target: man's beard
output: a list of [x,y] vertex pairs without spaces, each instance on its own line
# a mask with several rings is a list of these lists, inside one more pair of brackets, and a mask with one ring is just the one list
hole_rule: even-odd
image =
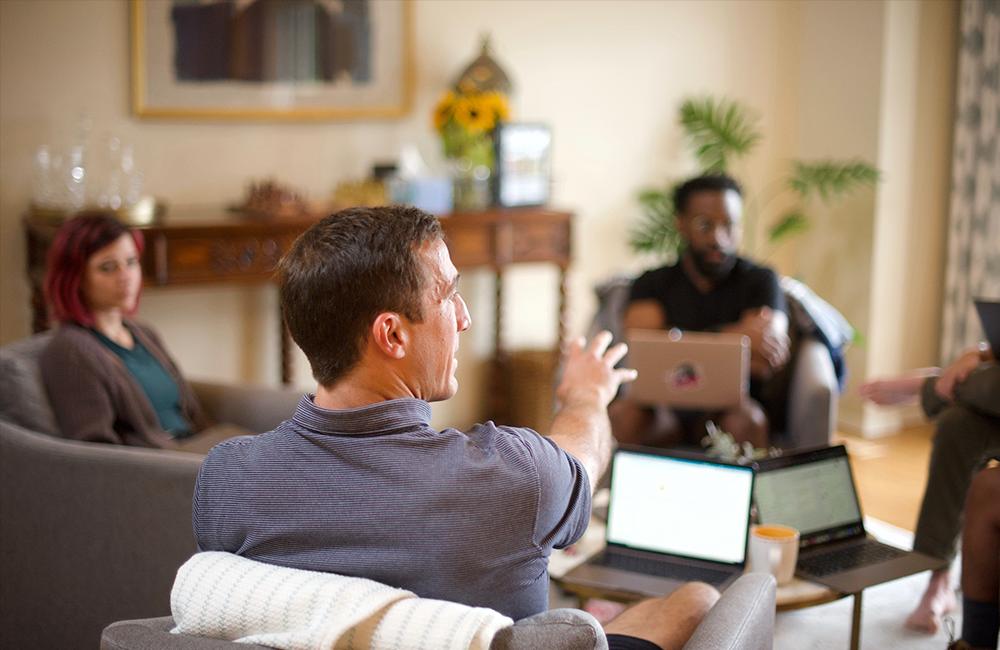
[[726,278],[734,267],[736,262],[736,255],[731,253],[722,252],[722,258],[720,262],[709,261],[702,253],[691,248],[688,248],[695,267],[701,275],[711,280],[717,281]]

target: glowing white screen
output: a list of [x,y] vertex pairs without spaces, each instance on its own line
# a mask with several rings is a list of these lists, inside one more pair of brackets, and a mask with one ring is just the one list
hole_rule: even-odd
[[619,451],[615,457],[607,533],[608,541],[636,548],[728,563],[743,563],[749,522],[749,512],[753,475],[749,468],[713,465],[708,463]]
[[758,475],[755,490],[755,495],[761,522],[787,525],[797,528],[803,535],[857,522],[861,519],[850,473],[848,459],[843,456],[805,464],[763,472]]

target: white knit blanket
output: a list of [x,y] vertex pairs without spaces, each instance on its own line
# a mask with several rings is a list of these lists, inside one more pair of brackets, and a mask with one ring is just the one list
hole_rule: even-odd
[[464,650],[487,650],[496,633],[514,621],[491,609],[471,607],[447,601],[418,598],[413,593],[369,580],[275,566],[223,552],[203,552],[195,554],[179,569],[171,594],[171,607],[176,626],[172,632],[263,645],[281,649]]

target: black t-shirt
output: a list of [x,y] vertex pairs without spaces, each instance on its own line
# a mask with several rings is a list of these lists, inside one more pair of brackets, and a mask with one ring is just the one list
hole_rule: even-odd
[[727,277],[706,293],[699,292],[679,263],[648,271],[635,280],[631,288],[629,301],[656,300],[665,312],[668,326],[690,331],[711,331],[738,321],[745,310],[767,306],[775,310],[787,311],[783,294],[780,288],[777,276],[770,268],[759,266],[743,258],[737,258],[736,263]]

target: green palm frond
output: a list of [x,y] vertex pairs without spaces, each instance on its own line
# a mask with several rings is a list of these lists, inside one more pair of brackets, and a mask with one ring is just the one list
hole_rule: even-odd
[[775,245],[785,238],[796,233],[802,232],[808,229],[809,225],[808,217],[799,210],[792,210],[783,215],[781,219],[769,229],[768,236],[768,242]]
[[859,160],[843,162],[831,160],[812,162],[795,161],[793,171],[788,182],[791,189],[804,199],[817,194],[825,203],[863,186],[874,186],[879,180],[881,175],[878,169],[866,162]]
[[735,101],[726,99],[717,100],[711,97],[685,100],[680,109],[680,122],[694,148],[695,154],[702,168],[707,172],[725,172],[731,158],[744,155],[752,149],[762,137],[757,124],[758,118],[747,108]]
[[648,189],[640,192],[639,201],[644,213],[640,221],[630,230],[629,243],[634,251],[642,253],[652,253],[668,259],[675,257],[680,245],[680,238],[677,229],[670,191]]

